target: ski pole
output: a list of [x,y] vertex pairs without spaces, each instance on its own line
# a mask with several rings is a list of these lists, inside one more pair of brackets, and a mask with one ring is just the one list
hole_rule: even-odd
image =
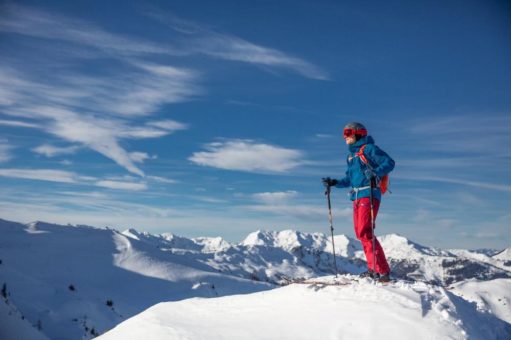
[[371,222],[372,242],[373,268],[373,272],[376,273],[376,257],[375,253],[376,249],[376,239],[374,231],[375,229],[374,207],[373,202],[373,190],[375,183],[374,184],[374,179],[370,179],[370,204]]
[[333,259],[335,271],[335,276],[337,279],[338,273],[338,271],[336,261],[335,249],[334,238],[334,234],[333,221],[331,208],[330,191],[330,186],[327,186],[327,188],[325,192],[326,197],[327,196],[329,219],[331,234],[332,241],[333,255]]

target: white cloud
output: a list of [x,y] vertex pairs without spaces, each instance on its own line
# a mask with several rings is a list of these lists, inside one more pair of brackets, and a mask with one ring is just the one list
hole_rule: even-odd
[[36,153],[41,154],[47,157],[54,157],[60,155],[64,155],[73,154],[80,148],[76,146],[64,147],[58,147],[46,144],[44,144],[32,149],[32,151]]
[[[79,44],[105,52],[109,54],[113,53],[125,55],[129,56],[150,53],[161,53],[170,54],[174,52],[169,46],[143,41],[132,38],[125,38],[121,36],[109,33],[85,21],[74,19],[24,6],[9,4],[7,5],[3,4],[2,9],[3,14],[0,18],[0,31],[9,32],[36,37],[62,41],[75,44]],[[181,54],[177,49],[174,54]]]
[[298,166],[303,163],[303,153],[297,150],[284,148],[267,144],[256,143],[250,140],[232,140],[212,143],[205,145],[207,151],[197,152],[192,155],[189,160],[199,165],[231,170],[238,170],[252,172],[286,172]]
[[134,174],[144,176],[144,172],[136,166],[130,157],[127,151],[122,148],[119,143],[119,134],[123,134],[124,123],[121,121],[110,120],[90,117],[84,117],[69,111],[53,111],[51,107],[43,110],[39,109],[38,113],[42,113],[46,115],[53,116],[53,120],[47,128],[49,132],[66,140],[80,143],[96,151],[113,160],[118,164]]
[[322,139],[334,138],[336,136],[328,134],[323,134],[319,133],[315,135],[317,136],[315,137]]
[[9,161],[12,157],[10,151],[13,147],[7,143],[7,140],[1,140],[0,138],[0,163],[4,163]]
[[278,50],[266,47],[260,46],[237,37],[213,32],[209,32],[206,36],[196,41],[197,51],[204,54],[228,60],[238,61],[268,66],[286,68],[294,71],[306,77],[321,80],[328,80],[328,74],[318,67],[302,59],[288,55]]
[[105,188],[120,190],[131,190],[136,191],[147,190],[147,186],[146,183],[140,182],[134,182],[132,178],[126,177],[126,180],[107,179],[99,180],[97,178],[86,176],[80,176],[74,172],[50,169],[4,169],[0,169],[0,176],[14,178],[64,183],[86,185],[92,185]]
[[398,178],[403,179],[408,179],[418,181],[423,181],[440,182],[456,184],[491,190],[507,192],[511,192],[511,185],[502,183],[502,184],[489,183],[485,182],[474,181],[461,179],[441,177],[437,176],[430,176],[418,174],[416,176],[400,175],[399,174]]
[[291,191],[279,192],[266,192],[253,194],[252,197],[258,201],[259,201],[266,204],[272,204],[281,203],[289,200],[298,196],[298,192],[289,190]]
[[173,120],[162,120],[160,121],[151,121],[146,124],[148,126],[159,128],[166,131],[170,132],[187,129],[188,127],[187,125]]
[[[251,197],[261,203],[256,205],[249,205],[245,207],[250,210],[288,217],[296,217],[309,219],[318,218],[321,216],[326,216],[327,212],[326,205],[319,205],[301,202],[297,199],[299,195],[298,191],[288,190],[289,191],[277,192],[265,192],[253,194]],[[334,206],[333,211],[334,216],[341,217],[351,216],[352,212],[351,208],[339,209]]]
[[169,184],[174,184],[178,182],[175,180],[162,177],[158,176],[147,176],[146,178],[150,180],[153,180],[157,182]]
[[130,190],[137,191],[146,190],[148,186],[144,183],[128,182],[117,181],[111,180],[102,180],[95,183],[96,186],[112,189],[123,190]]
[[[7,108],[4,113],[14,116],[37,120],[37,125],[46,131],[69,142],[78,143],[98,152],[111,159],[129,171],[143,177],[143,171],[136,166],[131,159],[128,151],[121,147],[119,140],[124,139],[156,138],[171,134],[176,131],[185,129],[186,125],[172,120],[150,121],[146,126],[135,126],[128,117],[124,118],[112,118],[106,115],[101,116],[86,113],[95,108],[100,111],[101,107],[80,107],[76,109],[65,109],[61,106],[50,103],[54,95],[66,89],[66,85],[58,86],[54,84],[49,90],[45,85],[30,80],[16,72],[2,70],[10,75],[10,85],[4,78],[0,77],[0,87],[9,87],[11,91],[15,91],[20,100],[17,104]],[[68,103],[64,97],[63,101],[66,107],[76,107],[73,98]],[[117,101],[113,97],[112,102]]]
[[45,169],[0,169],[0,176],[14,178],[18,178],[36,180],[57,182],[66,183],[78,183],[78,178],[76,174],[71,172],[59,170]]
[[261,46],[232,35],[219,33],[211,29],[190,21],[179,18],[171,13],[166,13],[160,10],[156,11],[149,11],[148,15],[167,24],[178,32],[185,34],[187,43],[183,48],[189,53],[199,53],[217,58],[254,64],[287,69],[312,79],[326,80],[330,78],[327,73],[319,67],[309,62],[302,59],[272,48]]
[[[147,125],[131,118],[153,115],[162,105],[187,100],[202,92],[196,84],[198,77],[196,71],[160,64],[137,61],[134,56],[159,53],[170,54],[169,48],[162,45],[108,33],[89,23],[17,5],[6,5],[2,7],[9,15],[0,16],[0,31],[15,33],[56,41],[72,50],[78,47],[90,50],[90,58],[106,58],[113,59],[117,68],[111,73],[92,76],[72,69],[72,65],[76,62],[76,56],[60,56],[65,62],[57,62],[50,59],[46,60],[47,68],[32,70],[11,61],[12,66],[0,65],[0,105],[4,106],[3,113],[29,120],[0,120],[0,125],[39,128],[69,142],[78,143],[104,155],[134,174],[144,176],[144,172],[134,164],[128,151],[121,146],[120,139],[158,138],[188,127],[184,124],[170,120],[153,120]],[[50,149],[46,147],[35,149],[47,155],[65,154],[65,150]],[[46,44],[49,53],[54,52],[56,44]],[[59,70],[59,72],[45,73],[46,69]],[[84,65],[88,60],[81,59],[79,64]],[[135,153],[136,162],[141,159]]]
[[[288,69],[310,78],[325,79],[325,73],[312,64],[274,49],[259,46],[239,38],[204,30],[177,48],[168,43],[147,41],[111,33],[89,22],[14,4],[1,6],[5,13],[0,18],[0,32],[14,33],[41,39],[45,44],[45,52],[40,58],[53,53],[63,60],[54,60],[51,56],[37,62],[46,64],[45,68],[35,68],[10,60],[10,67],[0,63],[0,103],[3,113],[26,120],[1,120],[0,124],[21,127],[39,128],[68,142],[77,143],[93,150],[112,160],[131,173],[144,176],[144,171],[135,163],[140,163],[140,157],[134,156],[122,146],[122,139],[159,138],[189,127],[185,124],[171,120],[152,120],[145,122],[140,119],[155,114],[163,105],[190,100],[205,92],[198,84],[202,74],[191,69],[169,65],[156,61],[148,62],[146,56],[165,55],[183,56],[198,53],[219,58]],[[215,149],[216,154],[198,153],[191,157],[202,164],[251,171],[267,171],[284,172],[298,165],[297,161],[301,156],[298,151],[261,144],[248,145],[242,150],[243,146],[231,144],[224,150]],[[93,75],[80,71],[90,62],[101,58],[113,61],[111,71]],[[267,151],[270,159],[265,161],[258,154]],[[217,152],[232,152],[234,157],[224,157]],[[251,154],[257,159],[243,159],[243,155]],[[88,56],[76,58],[86,50]],[[81,68],[72,68],[78,61]],[[68,50],[72,52],[59,53]]]
[[[155,111],[162,105],[169,103],[176,103],[189,100],[204,92],[196,83],[199,79],[198,73],[189,69],[173,67],[168,65],[162,65],[134,62],[130,62],[132,67],[127,74],[119,77],[100,79],[101,88],[94,87],[93,89],[97,99],[95,101],[98,107],[102,108],[108,112],[131,116],[140,116],[149,115]],[[80,86],[80,81],[76,83]]]
[[65,159],[59,162],[59,163],[65,166],[69,166],[73,164],[73,162],[69,160]]
[[[0,125],[16,127],[36,128],[40,128],[39,127],[37,124],[29,123],[21,121],[5,120],[0,120]],[[2,105],[1,99],[0,100],[0,105]],[[1,87],[0,90],[1,92]]]
[[510,156],[509,150],[495,147],[497,145],[509,145],[511,142],[511,135],[508,133],[511,126],[511,118],[509,114],[503,114],[482,112],[484,113],[474,114],[454,115],[436,119],[421,120],[417,119],[410,122],[406,122],[407,126],[403,129],[410,133],[410,137],[417,138],[418,143],[414,142],[414,148],[421,147],[429,151],[435,150],[438,153],[443,153],[448,157],[452,157],[460,153],[470,156],[474,158],[483,156],[504,159]]
[[157,158],[157,156],[148,154],[143,152],[132,152],[128,154],[132,160],[133,161],[137,163],[143,163],[147,160],[152,160]]
[[[303,218],[318,218],[322,216],[326,218],[327,214],[327,208],[324,206],[319,206],[308,204],[264,204],[262,205],[254,205],[246,206],[246,208],[251,210],[279,215]],[[333,215],[336,217],[351,217],[353,212],[351,208],[340,209],[334,208],[333,211]]]

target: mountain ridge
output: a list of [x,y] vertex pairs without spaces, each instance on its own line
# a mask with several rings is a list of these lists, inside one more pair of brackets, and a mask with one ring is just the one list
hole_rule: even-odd
[[[197,297],[207,298],[250,293],[272,289],[290,280],[316,277],[334,274],[331,238],[322,233],[305,233],[293,230],[277,231],[255,231],[238,243],[230,243],[220,238],[187,238],[168,233],[156,235],[131,229],[120,231],[114,229],[53,224],[39,221],[23,224],[0,219],[0,284],[6,284],[10,303],[33,325],[40,322],[43,333],[51,339],[64,332],[69,337],[93,337],[92,331],[102,333],[126,319],[161,301],[176,301]],[[488,280],[511,277],[511,271],[504,260],[486,256],[482,262],[477,259],[482,255],[466,251],[459,254],[436,250],[415,243],[399,235],[381,236],[381,241],[388,254],[394,276],[408,280],[416,279],[438,285],[449,285],[471,279]],[[340,273],[358,274],[365,269],[364,256],[358,241],[345,235],[335,235],[336,260]]]

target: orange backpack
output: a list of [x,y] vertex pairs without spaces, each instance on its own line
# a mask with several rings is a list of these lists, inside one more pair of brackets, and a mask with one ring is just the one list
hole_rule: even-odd
[[[384,194],[388,191],[390,192],[390,190],[388,190],[389,183],[389,175],[387,174],[380,179],[379,184],[380,190],[382,194]],[[359,150],[356,154],[361,160],[363,163],[367,165],[370,170],[372,170],[372,168],[368,160],[367,159],[364,154],[364,150],[367,144],[364,144]]]

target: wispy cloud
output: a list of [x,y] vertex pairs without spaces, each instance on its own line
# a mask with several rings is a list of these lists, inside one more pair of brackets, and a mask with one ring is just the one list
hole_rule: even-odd
[[328,80],[328,74],[320,68],[300,58],[292,56],[275,49],[266,47],[252,43],[237,37],[224,34],[221,34],[210,31],[205,36],[198,39],[195,47],[198,52],[211,56],[223,59],[281,68],[288,69],[308,78],[322,80]]
[[130,152],[129,155],[133,162],[139,163],[143,163],[147,160],[155,159],[158,157],[154,155],[150,155],[144,152]]
[[253,194],[252,197],[256,200],[266,204],[272,204],[285,202],[289,200],[298,196],[298,191],[289,190],[288,191],[282,192],[266,192]]
[[[2,5],[3,14],[0,18],[0,32],[28,36],[44,42],[45,53],[37,58],[52,55],[58,56],[58,62],[48,56],[36,64],[46,63],[45,69],[16,62],[16,58],[0,58],[0,105],[4,114],[19,118],[15,120],[0,120],[0,125],[39,128],[63,140],[89,148],[112,160],[131,173],[141,176],[146,175],[139,165],[143,162],[142,153],[131,152],[122,146],[121,139],[158,138],[189,128],[186,124],[172,120],[151,119],[142,124],[139,119],[157,114],[163,105],[191,100],[204,93],[204,89],[198,84],[202,77],[200,73],[189,68],[173,66],[163,62],[161,58],[152,58],[152,62],[146,61],[152,56],[171,56],[175,57],[199,54],[222,59],[287,69],[313,79],[327,79],[326,73],[314,65],[301,59],[271,48],[261,46],[231,35],[219,33],[173,17],[170,21],[193,29],[181,31],[177,36],[169,34],[168,42],[157,42],[111,33],[90,22],[15,4]],[[279,160],[284,159],[283,166],[264,164],[260,160],[246,167],[236,164],[225,164],[226,168],[267,170],[281,172],[294,167],[293,159],[298,158],[297,151],[268,147],[268,151]],[[211,158],[204,160],[205,154],[197,154],[192,158],[203,164],[216,164],[224,167],[224,162],[215,163]],[[112,63],[108,69],[97,69],[97,61],[106,59]],[[65,50],[87,51],[87,56],[79,58],[80,53],[60,53],[63,45]],[[92,64],[97,72],[84,72],[88,64]],[[251,145],[252,150],[265,145]]]
[[[263,213],[268,213],[279,216],[296,219],[317,220],[321,218],[325,218],[327,213],[326,204],[319,205],[314,201],[310,201],[300,197],[300,195],[297,191],[291,190],[286,191],[276,192],[264,192],[252,194],[250,197],[259,204],[245,205],[246,209]],[[341,208],[333,207],[333,213],[335,217],[348,217],[352,215],[352,211],[351,208]]]
[[43,155],[47,157],[53,157],[61,155],[66,155],[73,154],[80,148],[76,146],[62,147],[57,147],[52,145],[46,144],[44,144],[32,149],[33,152]]
[[[320,217],[326,217],[327,211],[325,207],[311,204],[272,204],[250,205],[244,207],[246,208],[255,211],[296,218],[316,219]],[[352,209],[348,208],[340,209],[334,207],[333,212],[334,216],[339,217],[348,217],[352,215]]]
[[156,182],[168,184],[173,184],[177,183],[177,181],[173,179],[171,179],[159,176],[148,176],[146,177],[148,180],[152,180]]
[[112,189],[131,190],[138,191],[147,189],[147,185],[145,183],[125,182],[109,180],[102,180],[95,183],[96,186]]
[[325,134],[319,133],[315,135],[316,138],[323,139],[328,139],[333,138],[336,136],[329,134]]
[[29,169],[7,168],[0,168],[0,176],[5,177],[41,181],[45,181],[78,185],[93,186],[111,189],[134,191],[139,191],[148,190],[147,183],[139,181],[135,178],[123,178],[119,179],[115,178],[100,179],[88,176],[81,176],[73,172],[69,171],[50,169]]
[[18,178],[36,180],[56,182],[67,183],[75,183],[79,182],[79,178],[75,173],[66,171],[59,170],[45,169],[0,169],[0,176],[14,178]]
[[60,15],[24,6],[16,5],[11,3],[2,5],[2,10],[3,14],[0,18],[0,31],[9,32],[41,38],[63,41],[95,48],[108,54],[112,53],[130,56],[145,53],[163,53],[167,54],[172,53],[180,54],[176,49],[175,51],[169,46],[163,47],[159,44],[139,40],[132,38],[127,38],[107,32],[88,22],[77,19],[73,19]]
[[511,116],[507,114],[483,113],[476,114],[453,115],[432,120],[414,120],[406,122],[407,126],[406,128],[411,138],[420,140],[420,146],[451,156],[453,152],[467,154],[477,156],[490,154],[499,157],[511,155],[508,150],[496,146],[499,145],[509,145],[511,142],[511,135],[508,130],[511,128]]
[[447,183],[456,184],[478,188],[485,189],[495,190],[496,191],[511,192],[511,185],[507,184],[500,184],[460,179],[445,177],[429,176],[420,174],[418,175],[409,176],[407,175],[399,175],[399,179],[408,179],[416,181],[421,181],[440,182]]
[[268,144],[258,143],[251,140],[226,140],[228,141],[215,142],[205,145],[206,151],[196,152],[188,159],[199,165],[231,170],[237,170],[251,172],[275,172],[279,173],[286,172],[298,166],[303,163],[303,152],[298,150],[285,148]]
[[[29,123],[21,121],[5,120],[0,120],[0,125],[15,127],[34,128],[41,128],[37,124]],[[1,106],[1,102],[0,104]]]
[[267,47],[254,43],[233,35],[219,32],[205,25],[180,18],[172,13],[162,11],[161,9],[151,9],[144,11],[147,15],[165,24],[180,33],[185,35],[185,39],[186,43],[181,44],[183,50],[188,51],[188,53],[196,53],[221,59],[271,67],[275,68],[286,69],[308,78],[320,80],[328,80],[329,76],[327,72],[312,63],[274,48]]
[[8,144],[7,140],[4,140],[0,139],[0,163],[4,163],[9,161],[12,157],[11,152],[10,152],[13,147],[12,146]]
[[[189,100],[203,91],[197,85],[199,74],[192,70],[159,63],[143,61],[138,57],[155,54],[173,54],[172,47],[110,33],[88,22],[13,4],[2,5],[3,14],[0,18],[0,31],[28,36],[50,42],[58,41],[59,45],[48,43],[44,45],[45,51],[40,58],[50,53],[58,54],[54,47],[64,45],[70,50],[81,48],[89,49],[89,59],[77,59],[75,55],[63,54],[58,61],[48,58],[36,64],[46,63],[45,69],[18,64],[15,59],[0,58],[0,104],[3,108],[1,112],[24,120],[0,120],[0,125],[38,128],[66,141],[79,144],[102,154],[134,174],[144,176],[144,172],[135,163],[142,163],[141,154],[131,153],[123,147],[120,141],[124,139],[159,138],[181,130],[187,129],[187,125],[176,121],[152,119],[144,124],[134,118],[154,115],[165,104]],[[110,59],[111,67],[94,72],[85,72],[87,63],[94,63],[96,59]],[[66,152],[46,147],[33,149],[49,156]],[[46,71],[55,69],[60,72]]]
[[[156,121],[151,121],[144,125],[133,125],[130,119],[107,117],[100,118],[96,115],[85,113],[79,109],[67,109],[62,106],[49,103],[43,93],[37,92],[38,84],[25,79],[15,78],[13,79],[21,79],[17,94],[23,99],[16,105],[10,106],[2,112],[10,115],[35,120],[35,124],[47,132],[69,142],[76,143],[94,150],[111,159],[129,171],[144,177],[143,171],[135,165],[128,151],[121,147],[120,140],[125,139],[159,138],[187,128],[186,125],[172,120]],[[55,154],[56,150],[50,150],[46,148],[34,149],[43,152]],[[55,93],[59,93],[59,88],[55,88]],[[28,104],[37,101],[34,106]],[[88,112],[91,108],[82,108]]]

